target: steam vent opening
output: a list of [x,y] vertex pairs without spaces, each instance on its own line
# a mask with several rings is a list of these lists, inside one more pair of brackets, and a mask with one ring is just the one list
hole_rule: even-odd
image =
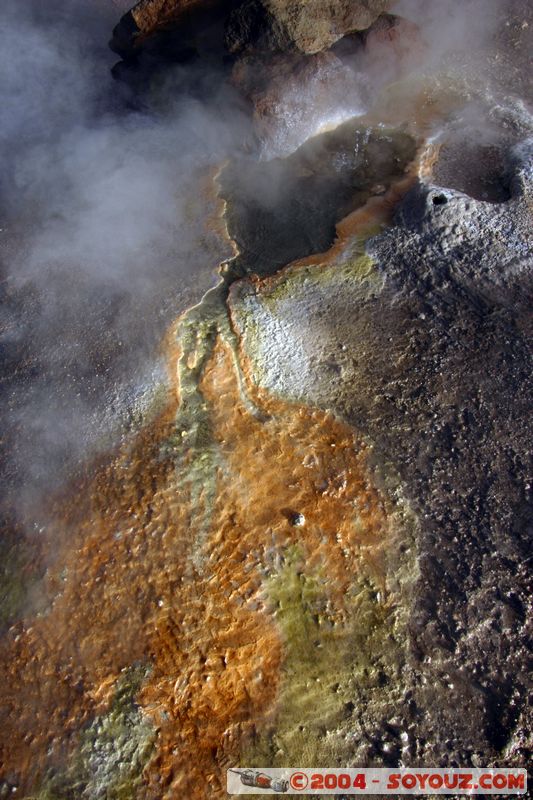
[[529,694],[531,594],[531,335],[533,118],[530,105],[533,4],[524,0],[156,0],[1,0],[0,211],[0,800],[222,800],[254,790],[281,797],[316,781],[317,795],[386,794],[387,768],[407,778],[401,789],[434,793],[445,769],[448,783],[464,768],[486,797],[494,787],[509,797],[526,792],[533,720]]

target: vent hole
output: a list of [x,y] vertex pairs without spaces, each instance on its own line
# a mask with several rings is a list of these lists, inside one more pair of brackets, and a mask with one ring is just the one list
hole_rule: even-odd
[[446,196],[442,194],[441,194],[434,196],[432,199],[433,204],[439,206],[437,205],[442,205],[446,204],[448,200]]

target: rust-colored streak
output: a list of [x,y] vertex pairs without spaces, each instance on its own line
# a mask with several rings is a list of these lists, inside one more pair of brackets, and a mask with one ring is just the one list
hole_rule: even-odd
[[[178,470],[169,443],[176,411],[176,400],[122,452],[64,512],[62,527],[72,535],[49,582],[54,598],[47,614],[12,629],[0,646],[7,673],[0,689],[3,731],[0,759],[4,774],[16,780],[21,790],[31,788],[49,766],[61,767],[67,751],[74,751],[80,727],[108,705],[121,670],[136,662],[150,663],[152,669],[137,698],[159,732],[154,753],[144,772],[143,797],[205,799],[224,795],[224,767],[237,762],[241,744],[267,720],[275,719],[277,694],[283,660],[283,642],[265,586],[285,548],[297,544],[304,552],[306,568],[322,580],[331,618],[342,621],[345,595],[362,563],[379,579],[380,549],[385,546],[386,519],[382,501],[366,470],[367,447],[350,428],[328,414],[263,396],[253,398],[261,413],[256,414],[241,396],[231,350],[219,340],[203,372],[200,388],[209,410],[213,442],[218,454],[215,478],[216,495],[206,536],[192,527],[194,502],[181,473],[187,472],[193,453],[186,453]],[[294,525],[294,512],[304,515],[304,525]]]
[[51,606],[47,614],[24,625],[20,623],[12,628],[0,648],[0,658],[6,666],[6,674],[0,690],[0,706],[3,712],[0,763],[6,775],[15,775],[21,787],[29,787],[48,761],[54,763],[70,745],[70,738],[85,720],[109,700],[115,680],[123,668],[146,655],[146,638],[141,634],[150,623],[151,580],[146,574],[156,565],[143,562],[142,554],[146,549],[146,530],[151,512],[151,501],[159,502],[154,487],[165,488],[172,466],[170,460],[158,460],[158,443],[171,429],[173,413],[170,408],[110,465],[102,469],[84,495],[72,498],[56,534],[64,541],[62,556],[57,558],[58,565],[49,578]]
[[[382,501],[366,474],[367,447],[350,427],[323,411],[288,403],[254,390],[248,381],[248,390],[267,419],[255,417],[239,400],[234,375],[227,367],[228,354],[219,345],[205,374],[202,390],[213,403],[213,417],[224,457],[225,469],[224,504],[233,506],[234,518],[243,527],[232,534],[221,526],[209,545],[218,547],[215,560],[230,578],[232,557],[226,550],[231,537],[239,540],[239,556],[253,562],[264,547],[279,549],[297,542],[304,547],[311,571],[327,563],[329,591],[335,596],[337,610],[341,611],[344,592],[353,579],[353,571],[362,548],[378,545],[385,519]],[[301,528],[290,523],[290,512],[303,514],[306,522]],[[356,515],[362,524],[353,525]]]
[[[416,184],[417,180],[429,177],[434,163],[438,155],[438,147],[434,145],[428,145],[424,143],[420,146],[415,159],[408,167],[404,176],[393,183],[383,195],[373,196],[361,207],[344,217],[336,226],[336,240],[326,253],[315,254],[294,262],[288,265],[290,269],[301,266],[323,265],[332,264],[341,256],[347,244],[356,237],[368,238],[369,232],[376,232],[381,227],[390,225],[395,211],[399,203],[411,188]],[[283,274],[282,269],[273,276],[265,280],[265,285],[279,281]]]

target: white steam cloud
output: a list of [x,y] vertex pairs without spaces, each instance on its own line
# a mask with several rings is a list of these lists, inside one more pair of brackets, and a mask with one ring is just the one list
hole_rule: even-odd
[[[221,255],[205,227],[205,204],[199,188],[199,174],[239,149],[249,135],[248,120],[236,96],[211,65],[173,66],[163,85],[153,87],[165,101],[143,110],[109,72],[115,59],[106,42],[128,0],[3,0],[0,6],[1,64],[0,95],[0,346],[4,363],[1,400],[4,416],[0,455],[4,462],[2,489],[19,509],[42,503],[43,495],[96,449],[106,446],[122,412],[161,377],[155,354],[165,326],[215,282],[214,270]],[[371,34],[364,44],[355,36],[337,44],[330,53],[311,57],[303,68],[274,79],[264,118],[255,119],[266,140],[264,156],[287,154],[320,129],[371,110],[382,89],[391,82],[425,74],[439,76],[452,69],[475,88],[471,102],[451,119],[446,133],[462,152],[465,139],[496,141],[503,124],[522,132],[528,112],[524,103],[506,90],[521,68],[506,56],[515,52],[505,39],[506,13],[520,0],[399,0],[390,10],[409,21],[397,38]],[[518,21],[518,29],[525,37],[530,23]]]
[[[125,88],[111,78],[110,69],[116,59],[106,45],[117,18],[117,7],[109,2],[88,3],[83,0],[3,0],[0,9],[1,60],[0,101],[0,141],[2,149],[0,196],[0,343],[4,364],[2,388],[4,489],[17,506],[32,505],[98,446],[98,438],[116,426],[117,414],[151,383],[160,379],[154,355],[165,326],[215,282],[216,253],[204,227],[205,211],[198,188],[201,171],[219,162],[243,140],[245,121],[235,97],[225,90],[204,102],[188,91],[174,94],[170,85],[164,113],[129,108]],[[174,77],[181,87],[193,86],[202,78],[199,67],[180,67]]]

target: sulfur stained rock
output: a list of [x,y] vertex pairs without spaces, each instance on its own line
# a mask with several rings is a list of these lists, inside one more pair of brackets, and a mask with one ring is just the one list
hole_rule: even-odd
[[[41,615],[11,629],[1,642],[1,655],[8,667],[0,692],[3,730],[0,755],[2,786],[53,792],[51,796],[132,797],[155,800],[186,796],[192,800],[225,797],[225,766],[262,759],[281,740],[295,762],[348,758],[362,734],[361,720],[345,712],[356,693],[370,704],[375,726],[390,717],[402,689],[393,682],[406,660],[405,605],[416,574],[411,543],[417,524],[392,473],[378,477],[369,446],[352,428],[326,412],[275,400],[254,390],[233,349],[223,305],[210,300],[181,322],[178,362],[180,405],[172,397],[165,413],[119,454],[65,510],[61,524],[72,534],[49,577],[50,607]],[[324,738],[324,724],[337,732],[332,739]],[[304,693],[310,701],[301,708]]]
[[[527,578],[530,490],[527,480],[530,380],[526,296],[530,286],[531,147],[526,142],[511,159],[508,203],[487,205],[445,186],[418,183],[404,199],[390,230],[372,238],[398,196],[390,186],[400,179],[405,192],[412,178],[403,174],[417,147],[408,133],[347,125],[308,144],[284,163],[238,162],[219,177],[227,198],[226,223],[239,251],[226,265],[225,283],[177,323],[171,374],[178,377],[169,405],[63,506],[59,527],[68,543],[49,570],[49,603],[14,626],[19,604],[15,592],[0,653],[8,668],[1,688],[3,793],[15,788],[60,797],[223,798],[225,768],[230,764],[453,764],[525,763],[531,716],[526,701]],[[284,54],[277,63],[290,74],[297,60]],[[330,54],[306,62],[338,68]],[[336,229],[339,216],[358,206],[363,206]],[[291,258],[307,258],[271,276]]]
[[[101,791],[132,782],[143,798],[222,797],[225,764],[263,759],[282,738],[294,761],[347,759],[360,752],[363,729],[391,716],[404,688],[393,679],[407,663],[406,600],[417,573],[411,541],[417,524],[391,471],[378,475],[370,444],[339,419],[321,411],[275,400],[255,390],[227,315],[225,285],[221,285],[179,320],[173,334],[171,374],[179,379],[166,409],[78,494],[74,506],[67,503],[57,529],[70,534],[47,585],[54,602],[37,620],[11,628],[2,643],[6,662],[11,664],[2,695],[3,723],[9,734],[0,753],[7,781],[14,775],[20,786],[75,785],[88,792],[87,761],[97,764]],[[292,161],[295,198],[299,179],[315,175],[317,216],[322,190],[331,198],[331,222],[345,212],[338,202],[363,203],[376,166],[392,179],[401,175],[416,146],[410,136],[376,131],[366,136],[350,125],[314,142]],[[107,735],[122,674],[137,663],[144,678],[130,698],[135,711],[111,742]],[[240,256],[243,269],[255,248],[255,229],[240,212],[231,217],[226,205],[226,221],[244,248]],[[288,260],[294,225],[289,217],[278,250],[266,255],[265,272]],[[366,716],[347,714],[357,694],[369,705]],[[265,186],[277,193],[275,165],[266,168]],[[306,252],[307,236],[297,237],[295,254]],[[300,708],[303,694],[312,698],[304,714]],[[135,763],[121,768],[121,751]],[[324,724],[336,732],[333,738],[324,737]],[[124,744],[130,730],[133,752]],[[159,734],[150,751],[152,730]]]

